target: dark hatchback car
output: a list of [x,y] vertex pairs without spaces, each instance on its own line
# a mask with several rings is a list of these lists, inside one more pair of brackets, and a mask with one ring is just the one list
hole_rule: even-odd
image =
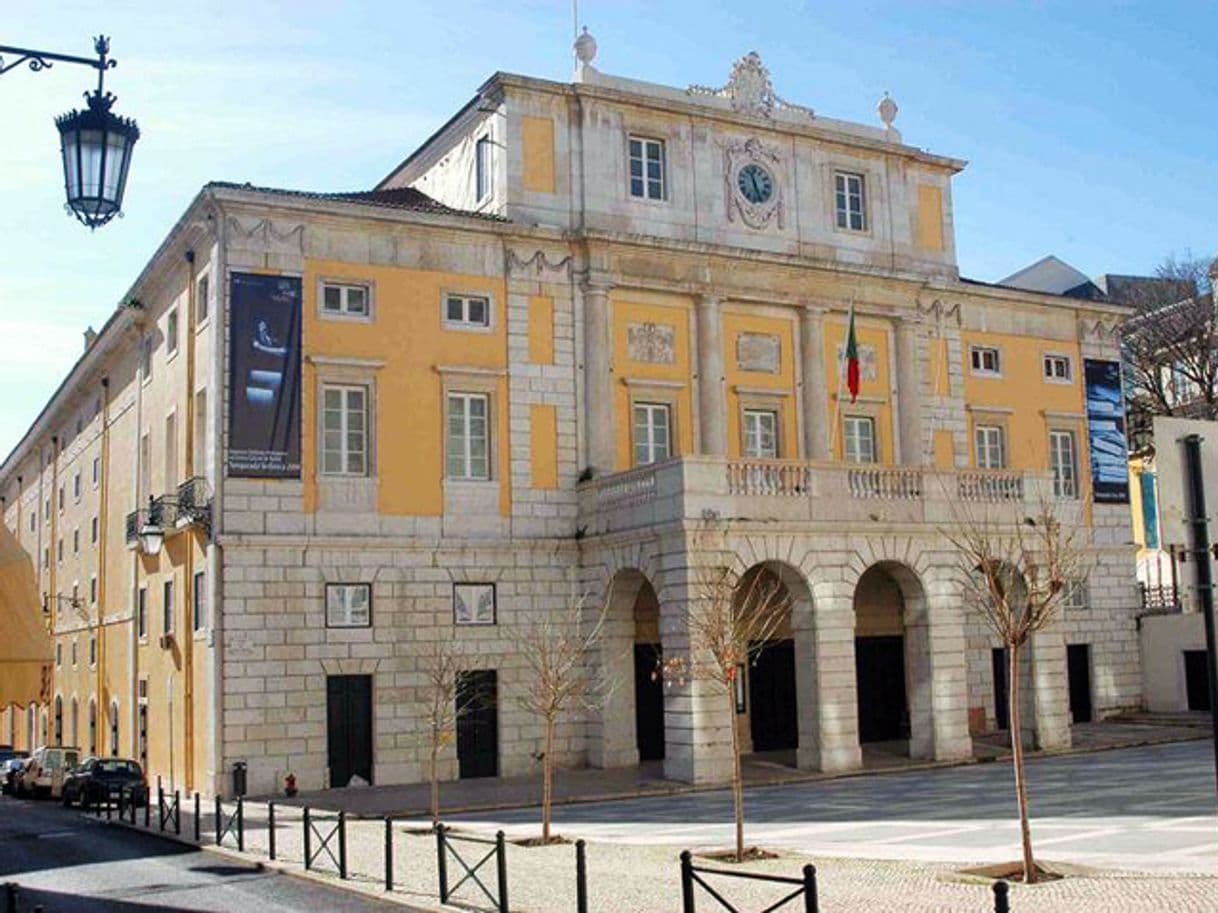
[[23,750],[15,750],[8,746],[0,746],[0,792],[7,793],[14,793],[14,782],[16,773],[20,768],[23,762],[29,757],[29,753]]
[[91,757],[86,759],[66,776],[63,783],[62,801],[65,806],[77,803],[86,808],[100,804],[108,800],[117,803],[121,793],[126,792],[128,801],[140,807],[146,803],[148,792],[143,773],[138,762],[128,759]]

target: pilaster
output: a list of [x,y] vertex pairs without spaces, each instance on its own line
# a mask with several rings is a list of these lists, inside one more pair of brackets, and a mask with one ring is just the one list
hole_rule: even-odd
[[824,311],[820,307],[806,306],[800,310],[800,351],[802,374],[802,407],[804,415],[804,457],[811,460],[826,460],[830,458],[830,433],[827,403],[827,394],[823,362],[824,346],[823,319]]
[[614,465],[614,425],[611,322],[608,284],[586,283],[582,287],[585,345],[585,395],[587,415],[588,465],[595,475],[611,473]]
[[720,298],[704,293],[698,300],[696,312],[697,334],[697,378],[701,451],[704,455],[725,456],[727,451],[726,428],[727,423],[723,348],[720,315]]

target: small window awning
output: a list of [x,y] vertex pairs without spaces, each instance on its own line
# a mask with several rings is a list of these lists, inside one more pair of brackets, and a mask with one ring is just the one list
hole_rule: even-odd
[[21,706],[50,700],[53,645],[41,607],[32,561],[10,530],[0,523],[0,709],[13,704]]

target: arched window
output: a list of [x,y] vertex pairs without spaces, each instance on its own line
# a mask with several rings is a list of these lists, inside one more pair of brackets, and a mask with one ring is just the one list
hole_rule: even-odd
[[117,700],[113,700],[111,705],[109,722],[110,728],[110,752],[111,756],[117,757],[119,753],[119,704]]
[[46,745],[48,740],[48,716],[47,711],[44,707],[40,714],[40,738],[37,742],[41,745]]
[[97,739],[97,707],[95,699],[91,698],[89,703],[88,718],[88,753],[91,755],[96,755],[98,746]]
[[78,699],[73,695],[70,707],[70,744],[75,747],[79,747],[79,716]]
[[35,704],[31,703],[27,710],[27,739],[26,746],[28,750],[32,751],[35,746],[37,732],[36,731],[37,712]]
[[57,695],[54,701],[53,736],[55,745],[63,745],[63,706],[62,697]]

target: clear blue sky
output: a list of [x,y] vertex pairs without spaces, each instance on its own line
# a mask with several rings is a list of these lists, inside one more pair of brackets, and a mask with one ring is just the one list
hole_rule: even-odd
[[[409,2],[405,0],[199,0],[195,2],[4,0],[0,13],[0,42],[87,55],[98,30],[111,35],[119,66],[108,79],[120,113],[136,117],[141,127],[123,219],[91,234],[63,213],[54,116],[75,105],[92,81],[90,70],[63,65],[37,75],[22,69],[0,76],[0,197],[5,209],[0,238],[0,455],[15,444],[79,353],[84,326],[100,327],[199,187],[211,178],[322,190],[368,188],[454,112],[495,69],[566,80],[570,76],[571,5],[563,0]],[[992,281],[1052,251],[1088,273],[1149,271],[1169,252],[1213,255],[1218,243],[1218,3],[979,2],[643,2],[639,0],[580,0],[580,17],[600,42],[599,67],[607,72],[673,85],[723,83],[733,59],[755,48],[768,63],[778,94],[828,116],[876,123],[875,103],[889,89],[902,108],[897,123],[908,143],[971,162],[954,183],[955,227],[962,273]]]

